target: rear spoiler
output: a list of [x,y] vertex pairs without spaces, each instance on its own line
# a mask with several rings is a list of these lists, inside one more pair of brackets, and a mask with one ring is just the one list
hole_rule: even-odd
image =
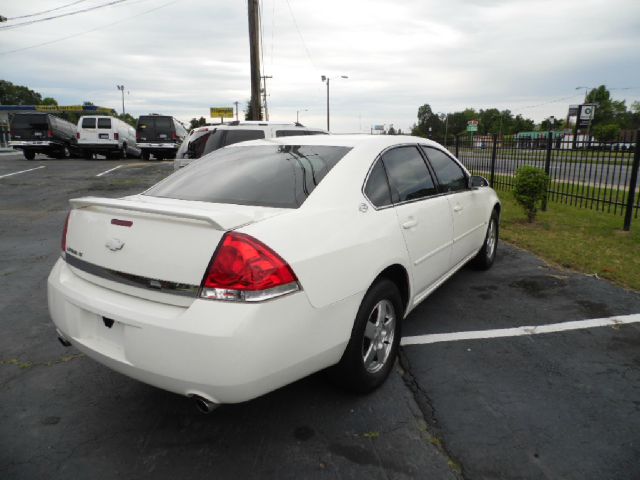
[[[204,210],[182,209],[174,207],[151,204],[146,204],[142,202],[118,199],[114,199],[94,197],[84,197],[69,200],[70,205],[75,209],[91,207],[104,207],[122,210],[155,214],[178,218],[198,220],[208,223],[215,229],[224,231],[238,226],[237,217],[237,213],[233,215],[233,221],[230,217],[228,224],[225,220],[228,214],[224,212],[209,212]],[[247,216],[245,224],[251,223],[253,219]],[[215,214],[216,219],[212,218]]]

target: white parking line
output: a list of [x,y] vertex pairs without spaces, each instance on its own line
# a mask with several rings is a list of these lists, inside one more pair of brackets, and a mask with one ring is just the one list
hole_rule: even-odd
[[28,172],[44,168],[46,168],[46,166],[40,166],[31,169],[15,172],[9,174],[1,175],[0,174],[0,179],[3,178]]
[[512,328],[488,330],[459,332],[403,337],[400,344],[404,346],[466,340],[483,339],[507,337],[533,335],[565,331],[617,325],[635,323],[640,322],[640,314],[632,314],[630,315],[576,321],[534,326],[525,326]]
[[116,170],[124,166],[122,165],[120,165],[100,173],[96,175],[96,177],[100,177],[111,172]]

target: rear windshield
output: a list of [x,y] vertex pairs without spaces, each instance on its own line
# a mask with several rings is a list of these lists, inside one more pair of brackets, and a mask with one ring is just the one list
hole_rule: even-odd
[[110,129],[111,127],[111,119],[109,118],[99,118],[98,121],[98,128],[101,129]]
[[276,133],[276,137],[296,136],[300,136],[307,135],[307,132],[303,130],[277,130]]
[[156,130],[162,132],[170,132],[174,130],[173,119],[169,116],[141,116],[138,121],[137,126],[137,131],[152,130]]
[[202,158],[187,168],[180,170],[144,193],[149,196],[218,203],[286,208],[299,208],[314,189],[334,166],[350,151],[349,147],[301,145],[261,146],[236,147],[219,150]]
[[25,128],[43,130],[48,130],[49,128],[48,118],[46,114],[19,114],[14,116],[11,123],[13,128]]
[[94,118],[83,118],[81,126],[81,128],[90,128],[92,129],[96,127],[96,119]]

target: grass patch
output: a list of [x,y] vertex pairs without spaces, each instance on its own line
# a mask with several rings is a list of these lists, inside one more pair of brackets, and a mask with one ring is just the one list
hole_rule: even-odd
[[550,262],[588,274],[594,274],[635,290],[640,290],[640,219],[633,219],[630,233],[622,231],[623,217],[593,210],[579,208],[549,201],[547,212],[538,212],[538,217],[535,223],[529,224],[523,209],[515,202],[512,191],[497,189],[503,205],[501,224],[501,236],[504,240],[531,251]]

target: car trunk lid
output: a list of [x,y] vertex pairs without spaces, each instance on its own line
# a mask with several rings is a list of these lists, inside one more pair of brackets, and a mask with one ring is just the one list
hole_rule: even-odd
[[218,204],[141,196],[135,196],[122,199],[87,197],[70,200],[73,209],[70,214],[66,242],[66,261],[82,278],[140,297],[183,305],[185,296],[194,299],[211,258],[225,232],[246,225],[280,214],[287,209]]

